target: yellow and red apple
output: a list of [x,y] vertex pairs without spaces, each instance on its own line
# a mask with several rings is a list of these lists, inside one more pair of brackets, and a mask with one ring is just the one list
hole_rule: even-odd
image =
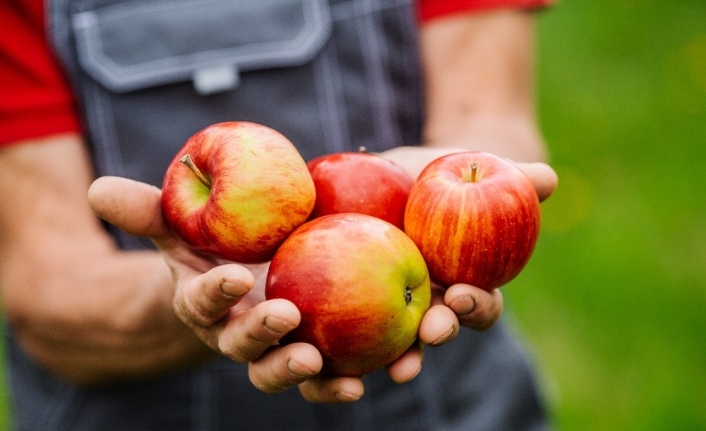
[[424,259],[415,245],[399,228],[378,218],[360,214],[348,213],[323,216],[308,222],[296,230],[281,246],[272,260],[267,277],[265,294],[267,299],[282,298],[289,300],[297,306],[302,316],[300,325],[283,338],[282,343],[305,342],[314,345],[322,354],[324,361],[322,372],[329,375],[360,376],[389,364],[403,354],[417,339],[421,319],[430,306],[430,280]]
[[169,166],[164,177],[162,199],[162,210],[166,221],[185,242],[199,252],[236,262],[255,263],[268,261],[287,236],[307,220],[315,204],[315,188],[305,162],[295,147],[285,136],[267,126],[246,122],[225,122],[209,126],[193,135],[178,152]]

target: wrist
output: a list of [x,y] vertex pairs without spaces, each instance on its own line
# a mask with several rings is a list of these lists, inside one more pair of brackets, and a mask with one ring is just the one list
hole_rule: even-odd
[[432,148],[457,148],[465,150],[484,151],[519,162],[545,162],[548,158],[547,148],[534,120],[525,116],[504,116],[489,114],[477,114],[470,118],[453,121],[433,121],[425,128],[422,146]]

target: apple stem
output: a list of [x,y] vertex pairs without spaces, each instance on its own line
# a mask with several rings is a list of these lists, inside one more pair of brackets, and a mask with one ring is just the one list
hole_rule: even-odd
[[410,304],[412,300],[412,296],[411,289],[408,285],[406,288],[405,286],[405,292],[404,294],[406,306]]
[[471,163],[470,167],[471,171],[470,182],[476,182],[477,180],[477,165],[474,161],[474,163]]
[[196,165],[190,155],[188,153],[178,160],[187,166],[201,183],[210,189],[212,185],[212,183],[210,179],[206,177]]

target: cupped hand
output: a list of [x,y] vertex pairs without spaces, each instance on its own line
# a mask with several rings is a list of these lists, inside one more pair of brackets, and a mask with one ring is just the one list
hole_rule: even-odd
[[[267,265],[251,266],[219,262],[192,252],[165,224],[161,214],[159,188],[119,177],[103,177],[94,182],[89,191],[89,203],[98,216],[130,234],[150,238],[163,255],[172,273],[175,287],[174,312],[213,350],[236,361],[249,363],[249,378],[256,387],[267,393],[276,393],[296,384],[304,398],[311,402],[342,404],[358,400],[364,393],[363,379],[354,377],[326,377],[321,375],[322,357],[314,346],[302,342],[281,346],[277,344],[281,337],[299,324],[301,317],[295,305],[285,300],[264,300],[264,281]],[[458,284],[448,287],[434,286],[432,306],[423,319],[419,334],[419,342],[386,368],[391,380],[400,383],[410,381],[420,372],[423,359],[423,345],[441,345],[455,338],[461,325],[481,331],[490,327],[501,317],[503,305],[501,291],[487,292],[474,286]],[[541,201],[549,197],[557,186],[557,176],[548,165],[541,163],[517,163],[518,167],[532,180]]]
[[[423,318],[418,336],[422,343],[433,346],[441,345],[454,339],[462,326],[481,331],[491,328],[500,318],[503,310],[503,299],[501,291],[497,289],[490,292],[471,285],[459,283],[445,288],[438,285],[433,285],[432,306]],[[398,147],[380,154],[404,167],[415,179],[426,165],[436,158],[452,153],[467,150],[459,147]],[[548,164],[540,162],[526,163],[514,163],[533,183],[540,202],[550,197],[558,185],[558,178],[555,172]]]
[[216,352],[238,362],[249,364],[249,378],[256,387],[267,393],[276,393],[294,385],[300,385],[301,394],[311,402],[342,403],[359,399],[364,391],[362,379],[349,377],[325,378],[319,375],[322,365],[322,357],[316,348],[310,344],[298,343],[282,346],[277,344],[281,337],[298,325],[301,318],[299,311],[293,303],[280,299],[264,301],[264,283],[267,265],[246,266],[233,263],[224,263],[195,253],[166,226],[162,217],[160,204],[161,192],[158,188],[139,182],[119,177],[102,177],[93,182],[88,194],[90,206],[99,217],[130,234],[150,238],[162,254],[171,271],[175,288],[173,306],[175,313],[207,345]]

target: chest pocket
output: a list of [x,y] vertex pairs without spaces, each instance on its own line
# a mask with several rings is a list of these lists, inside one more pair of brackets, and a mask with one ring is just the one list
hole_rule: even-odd
[[166,167],[176,152],[191,135],[211,124],[224,121],[251,121],[267,125],[283,133],[299,147],[305,157],[325,151],[318,114],[313,60],[329,40],[332,24],[328,3],[323,0],[79,0],[71,3],[70,24],[74,37],[79,90],[98,175],[118,175],[160,186]]
[[112,92],[122,93],[167,84],[191,81],[199,94],[209,94],[234,88],[238,85],[240,73],[259,69],[301,65],[311,60],[328,38],[331,28],[328,5],[322,0],[224,0],[134,1],[100,6],[92,2],[79,3],[78,11],[72,15],[72,25],[76,39],[79,63],[93,79]]

